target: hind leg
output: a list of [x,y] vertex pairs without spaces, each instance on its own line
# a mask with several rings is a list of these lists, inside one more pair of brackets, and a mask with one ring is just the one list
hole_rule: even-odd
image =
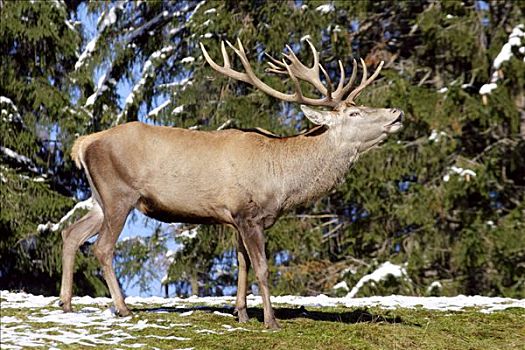
[[75,254],[79,247],[88,239],[96,234],[100,229],[104,218],[102,210],[95,200],[93,208],[83,217],[62,232],[63,243],[62,266],[62,279],[60,297],[60,303],[65,313],[73,311],[71,305]]
[[249,319],[247,312],[247,308],[246,297],[248,285],[248,271],[250,266],[250,262],[249,257],[241,237],[240,233],[237,233],[237,245],[238,267],[238,274],[236,304],[235,312],[237,313],[239,322],[242,323],[247,322]]
[[94,254],[102,265],[104,276],[116,309],[116,314],[120,316],[126,316],[131,313],[125,303],[124,298],[113,267],[114,248],[131,208],[120,205],[107,205],[104,202],[104,221],[98,238],[93,248]]

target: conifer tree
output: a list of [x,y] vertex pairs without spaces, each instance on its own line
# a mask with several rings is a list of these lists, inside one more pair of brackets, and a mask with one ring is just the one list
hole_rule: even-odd
[[[403,109],[406,116],[404,131],[361,158],[341,185],[319,201],[284,215],[266,235],[275,293],[330,293],[337,282],[344,281],[351,285],[387,261],[404,267],[407,279],[366,286],[355,294],[385,292],[450,295],[460,293],[523,297],[525,292],[524,182],[525,164],[524,50],[523,4],[518,2],[452,1],[393,2],[385,1],[205,1],[88,3],[88,14],[99,19],[94,37],[83,41],[78,28],[66,42],[52,41],[58,56],[38,49],[47,64],[36,70],[25,60],[33,76],[54,78],[40,80],[48,100],[37,94],[19,94],[30,85],[20,80],[28,75],[12,73],[18,63],[2,64],[2,78],[9,82],[1,93],[13,103],[1,106],[12,118],[2,131],[11,138],[3,140],[3,177],[28,176],[31,167],[54,171],[45,184],[54,198],[45,198],[42,218],[28,217],[17,237],[32,237],[39,222],[58,221],[73,204],[69,198],[75,192],[82,200],[88,196],[86,182],[78,171],[70,175],[72,166],[67,154],[75,133],[84,134],[133,120],[201,130],[262,127],[282,136],[295,134],[310,127],[297,106],[279,102],[246,84],[220,76],[204,63],[199,46],[200,41],[220,61],[220,40],[242,40],[256,74],[271,86],[281,90],[292,89],[291,81],[266,73],[265,52],[277,58],[287,44],[305,62],[312,62],[304,40],[309,40],[320,50],[321,58],[334,81],[338,75],[337,59],[341,59],[349,77],[353,58],[363,58],[370,68],[385,60],[380,78],[360,97],[359,104]],[[117,261],[122,281],[136,275],[145,282],[154,269],[140,269],[146,264],[171,264],[164,283],[175,286],[178,293],[224,293],[224,286],[235,286],[234,232],[226,227],[173,225],[157,229],[143,244],[138,240],[121,241]],[[24,31],[21,17],[12,16],[2,23],[2,31],[13,33],[2,37],[2,60],[8,62],[15,39]],[[40,134],[34,125],[54,126],[63,139],[58,144],[37,146]],[[5,148],[26,156],[32,163],[9,165]],[[165,256],[165,237],[176,237],[182,248]],[[36,112],[44,102],[54,108],[48,123]],[[57,24],[68,26],[65,20],[78,9],[65,7]],[[2,223],[20,222],[21,215],[13,210]],[[8,129],[20,124],[36,129],[26,134]],[[6,12],[36,6],[28,5],[5,5]],[[129,92],[121,96],[126,84],[132,85]],[[428,289],[439,281],[440,290]],[[49,158],[52,150],[61,155]],[[233,66],[243,69],[237,59]],[[39,18],[51,15],[42,11]]]
[[[0,3],[1,10],[0,31],[0,103],[2,123],[0,128],[1,142],[1,175],[0,254],[2,258],[0,266],[0,282],[2,288],[21,289],[37,293],[56,293],[59,286],[61,267],[61,224],[56,224],[74,205],[73,196],[76,192],[77,178],[73,176],[66,152],[77,130],[80,112],[73,103],[75,94],[74,79],[70,74],[76,59],[76,52],[82,38],[77,24],[70,19],[76,7],[67,7],[63,2],[18,2],[10,1]],[[94,260],[82,253],[77,264],[79,271],[77,275],[78,286],[84,293],[101,294],[107,290],[98,275]],[[72,213],[76,218],[80,213]]]

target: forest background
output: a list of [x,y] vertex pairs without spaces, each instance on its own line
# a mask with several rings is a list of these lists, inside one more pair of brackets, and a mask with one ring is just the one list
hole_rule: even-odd
[[[358,290],[357,296],[384,293],[427,295],[481,294],[525,298],[525,28],[524,1],[126,1],[111,2],[57,1],[0,1],[0,76],[1,140],[0,287],[57,296],[61,272],[61,230],[84,213],[89,204],[90,191],[83,173],[75,168],[68,153],[76,137],[131,121],[203,130],[262,127],[280,135],[292,135],[310,127],[297,106],[277,101],[243,83],[222,77],[205,64],[198,43],[202,42],[213,57],[220,61],[220,40],[242,40],[256,73],[270,85],[283,91],[292,87],[288,80],[264,72],[267,60],[265,52],[277,58],[287,44],[305,63],[313,60],[305,42],[309,39],[321,52],[321,60],[335,82],[338,75],[337,58],[342,60],[349,77],[353,58],[363,58],[371,70],[383,59],[386,65],[376,82],[360,97],[359,104],[403,109],[406,115],[405,128],[378,148],[362,157],[340,186],[319,201],[286,214],[266,235],[273,293],[342,295],[364,276],[391,264],[400,270],[379,283],[368,283]],[[221,295],[235,293],[236,269],[234,235],[230,229],[214,226],[168,225],[149,220],[145,229],[143,218],[134,213],[134,226],[147,233],[119,241],[115,262],[121,284],[144,292],[159,291],[158,279],[173,294]],[[82,246],[76,261],[75,294],[108,295],[89,241]]]

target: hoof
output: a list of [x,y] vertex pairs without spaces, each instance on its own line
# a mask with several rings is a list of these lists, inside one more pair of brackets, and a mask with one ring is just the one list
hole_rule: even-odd
[[64,302],[60,300],[59,299],[58,305],[59,307],[63,307],[64,306]]
[[115,311],[115,315],[119,317],[123,317],[130,316],[132,315],[131,311],[128,310],[130,309],[121,309],[123,310],[116,309]]
[[238,317],[238,322],[241,323],[245,323],[249,321],[249,319],[246,308],[240,309],[235,308],[233,312],[233,315]]
[[278,322],[274,319],[274,320],[267,322],[265,322],[265,327],[268,329],[275,330],[279,330],[281,328]]
[[68,305],[61,302],[61,303],[58,304],[61,306],[61,307],[64,313],[68,313],[72,312],[72,308],[70,304]]
[[240,312],[238,316],[237,316],[239,319],[239,323],[245,323],[249,321],[251,319],[248,317],[248,313],[246,311],[244,312]]

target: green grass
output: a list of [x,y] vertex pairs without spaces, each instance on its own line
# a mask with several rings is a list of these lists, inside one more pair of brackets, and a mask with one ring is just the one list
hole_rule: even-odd
[[[213,314],[214,311],[227,312],[232,310],[212,307],[197,307],[187,306],[195,310],[192,315],[183,317],[179,314],[189,309],[177,308],[155,309],[149,306],[135,308],[132,319],[124,322],[135,323],[147,320],[147,324],[163,326],[170,329],[152,328],[133,330],[115,325],[111,329],[119,329],[135,337],[114,345],[96,345],[100,349],[126,349],[125,345],[145,344],[144,348],[174,349],[178,348],[217,349],[404,349],[524,349],[525,339],[525,310],[517,308],[485,314],[473,309],[461,312],[447,312],[418,309],[406,309],[386,310],[378,308],[357,309],[339,308],[299,308],[276,306],[276,314],[283,329],[276,331],[265,330],[263,325],[258,319],[262,318],[262,309],[254,308],[249,310],[251,320],[245,324],[238,324],[234,318]],[[72,331],[71,327],[48,323],[30,322],[26,317],[40,315],[43,310],[15,309],[2,309],[2,316],[15,316],[35,330],[50,329],[47,334],[57,334],[57,327]],[[65,349],[94,348],[77,344],[56,343],[56,347]],[[163,337],[172,336],[190,338],[190,340],[160,339],[148,337],[152,335]],[[101,331],[95,326],[83,328],[94,334]],[[242,327],[247,330],[227,331],[227,327],[233,328]],[[184,323],[191,324],[185,327],[171,325]],[[2,328],[15,326],[15,324],[2,324]],[[58,310],[54,306],[46,310]],[[211,334],[205,330],[221,333]],[[162,310],[166,313],[153,312]]]

